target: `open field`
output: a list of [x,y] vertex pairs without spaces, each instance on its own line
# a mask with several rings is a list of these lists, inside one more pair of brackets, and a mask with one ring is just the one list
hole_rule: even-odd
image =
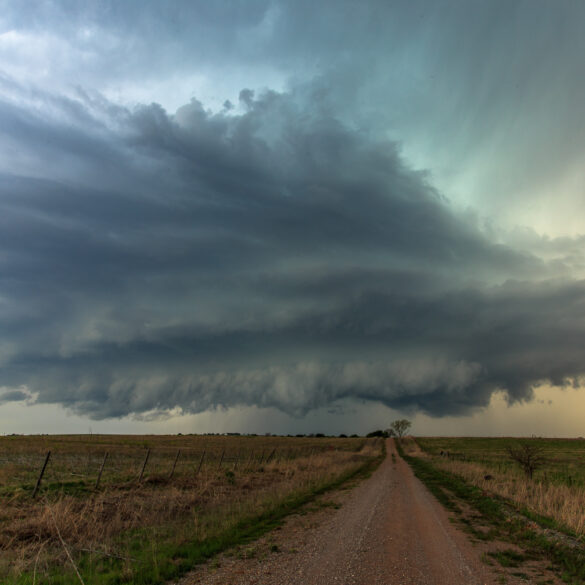
[[[555,439],[467,438],[417,438],[416,442],[435,466],[458,475],[486,492],[504,497],[534,513],[547,517],[556,525],[580,536],[585,536],[585,440]],[[507,448],[523,442],[537,445],[541,450],[546,462],[534,474],[533,480],[528,480],[519,465],[510,458]]]
[[[188,568],[230,545],[251,538],[272,526],[283,516],[321,491],[339,483],[374,464],[383,450],[383,442],[377,439],[193,436],[82,436],[0,437],[0,581],[7,584],[130,583],[157,583],[184,573]],[[33,491],[48,450],[51,454],[37,497],[33,499]],[[105,466],[97,489],[96,482],[104,460]]]

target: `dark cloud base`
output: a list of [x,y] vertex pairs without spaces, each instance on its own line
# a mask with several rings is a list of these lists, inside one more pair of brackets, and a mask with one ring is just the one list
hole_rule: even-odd
[[[57,403],[93,418],[118,417],[180,407],[187,413],[238,405],[273,406],[296,417],[344,398],[377,401],[394,408],[437,415],[464,414],[487,404],[493,391],[504,389],[512,401],[531,399],[534,384],[576,382],[585,373],[583,311],[585,282],[571,278],[571,265],[565,259],[575,242],[545,242],[546,257],[494,243],[469,216],[458,213],[432,186],[427,174],[408,168],[397,145],[352,128],[329,114],[327,94],[319,83],[283,93],[242,91],[240,109],[210,113],[194,100],[171,116],[155,104],[128,110],[83,94],[76,100],[41,94],[55,113],[47,117],[21,102],[0,102],[0,122],[9,142],[28,155],[0,178],[0,386],[29,388],[41,403]],[[5,393],[0,400],[20,400],[30,395],[18,390]]]

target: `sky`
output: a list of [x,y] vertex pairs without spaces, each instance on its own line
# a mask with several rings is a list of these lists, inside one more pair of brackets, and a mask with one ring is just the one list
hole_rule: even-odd
[[579,0],[366,0],[124,1],[0,0],[0,434],[50,432],[181,432],[364,433],[406,416],[417,434],[585,436],[579,414],[585,406],[585,68],[584,3]]

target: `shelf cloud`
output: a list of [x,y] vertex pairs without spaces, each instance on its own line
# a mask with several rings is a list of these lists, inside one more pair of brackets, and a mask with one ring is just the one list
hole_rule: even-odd
[[[572,30],[578,5],[550,17],[550,3],[531,2],[532,21],[522,21],[528,4],[518,1],[467,7],[445,1],[436,10],[425,3],[371,3],[369,11],[356,11],[353,1],[328,9],[299,2],[216,3],[159,14],[156,3],[100,3],[63,20],[64,3],[46,2],[36,20],[26,18],[14,7],[6,13],[0,48],[7,64],[0,78],[0,402],[54,403],[93,419],[174,412],[195,413],[237,406],[271,407],[295,417],[339,403],[376,402],[404,412],[462,416],[488,404],[494,391],[505,391],[510,403],[530,400],[539,383],[579,386],[585,371],[583,231],[578,225],[562,234],[557,227],[570,221],[580,182],[583,78],[579,78],[581,35]],[[544,184],[559,185],[560,214],[547,234],[532,219],[547,216]],[[555,25],[568,33],[537,65],[530,50],[546,43]],[[555,104],[554,115],[533,126],[546,104]],[[197,87],[180,104],[178,97],[187,81]]]
[[[349,128],[320,107],[319,94],[306,87],[296,93],[241,91],[242,112],[211,112],[194,99],[172,115],[156,104],[127,109],[82,95],[73,101],[49,94],[36,96],[53,107],[52,116],[41,116],[30,107],[5,102],[0,109],[2,126],[36,173],[1,174],[2,194],[2,385],[26,386],[41,402],[57,402],[96,419],[180,407],[185,413],[239,405],[273,406],[297,416],[340,399],[375,400],[396,408],[417,409],[433,414],[463,413],[487,403],[493,390],[506,389],[512,401],[530,399],[532,386],[545,379],[559,384],[581,376],[583,282],[566,277],[570,266],[492,242],[478,224],[457,210],[433,187],[425,173],[408,168],[396,143],[377,140]],[[16,391],[3,399],[23,399]]]

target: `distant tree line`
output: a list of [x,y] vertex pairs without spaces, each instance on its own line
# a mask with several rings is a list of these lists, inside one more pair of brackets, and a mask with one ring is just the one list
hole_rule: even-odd
[[399,419],[392,422],[389,428],[385,430],[378,430],[370,432],[366,435],[368,438],[377,437],[381,437],[385,438],[392,437],[396,437],[401,438],[405,435],[412,425],[411,421],[404,419]]

